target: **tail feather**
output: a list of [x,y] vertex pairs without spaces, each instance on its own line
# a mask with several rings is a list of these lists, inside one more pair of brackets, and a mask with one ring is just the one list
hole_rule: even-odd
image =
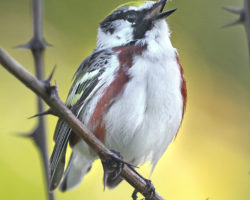
[[81,182],[85,175],[86,174],[90,171],[93,161],[84,157],[84,156],[77,152],[72,152],[66,171],[65,171],[62,183],[60,185],[59,189],[64,192],[65,191],[72,189],[78,186]]
[[[59,119],[57,125],[55,132],[55,138],[54,136],[55,144],[54,149],[50,159],[50,187],[49,185],[50,190],[54,190],[59,184],[63,175],[64,168],[65,164],[65,156],[68,142],[71,131],[71,129],[63,120]],[[59,133],[60,131],[60,135]]]
[[[50,177],[51,177],[50,181],[50,185],[49,187],[51,191],[55,190],[59,184],[63,175],[65,163],[65,161],[66,147],[64,151],[62,154],[63,154],[58,161],[56,166],[51,171]],[[52,156],[53,158],[53,153]]]

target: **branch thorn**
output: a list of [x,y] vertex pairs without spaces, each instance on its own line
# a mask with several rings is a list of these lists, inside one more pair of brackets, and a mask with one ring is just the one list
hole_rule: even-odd
[[226,10],[232,13],[236,14],[240,16],[238,20],[237,18],[237,20],[223,26],[223,28],[233,26],[239,24],[243,24],[245,20],[245,15],[244,8],[235,7],[231,6],[224,6],[226,7],[222,7]]
[[228,11],[235,14],[242,15],[244,13],[244,9],[239,7],[229,6],[224,6],[223,8],[227,11]]
[[52,109],[49,109],[45,111],[34,115],[28,118],[29,119],[36,118],[34,117],[39,117],[47,115],[51,115],[58,116]]
[[26,138],[32,138],[32,133],[13,133],[14,137],[15,136]]
[[57,91],[57,87],[56,85],[54,86],[51,85],[51,81],[55,71],[56,67],[56,64],[53,68],[53,69],[51,73],[47,79],[43,81],[45,85],[46,92],[47,92],[51,97],[52,93],[56,93],[56,96],[58,96],[57,93],[58,95]]
[[35,140],[35,136],[39,128],[39,126],[37,126],[32,132],[28,133],[14,133],[15,135],[21,137],[25,138],[29,138]]
[[56,69],[56,65],[55,65],[52,70],[48,78],[44,81],[45,83],[50,84],[51,81],[53,76]]
[[237,20],[222,26],[222,28],[225,28],[233,26],[240,24],[241,24],[244,22],[240,19]]
[[13,48],[18,49],[30,49],[31,47],[30,42],[27,43],[18,45],[13,47]]
[[49,43],[45,40],[44,39],[44,43],[46,47],[53,47],[53,45]]

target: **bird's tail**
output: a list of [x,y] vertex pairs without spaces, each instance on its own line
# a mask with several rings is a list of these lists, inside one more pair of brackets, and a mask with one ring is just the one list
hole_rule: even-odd
[[82,180],[85,175],[86,174],[90,171],[92,164],[94,160],[84,157],[84,156],[77,152],[72,152],[67,168],[64,174],[63,180],[59,187],[62,192],[63,190],[63,192],[74,188],[78,186]]

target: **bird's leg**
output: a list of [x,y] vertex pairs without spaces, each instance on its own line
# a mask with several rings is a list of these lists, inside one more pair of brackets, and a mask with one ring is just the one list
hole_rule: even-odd
[[104,185],[104,190],[106,186],[111,187],[111,188],[116,186],[117,185],[122,181],[122,177],[120,177],[120,174],[122,170],[124,167],[125,162],[123,162],[121,154],[115,151],[111,150],[116,156],[117,157],[112,157],[109,159],[102,160],[102,162],[104,173],[103,181]]

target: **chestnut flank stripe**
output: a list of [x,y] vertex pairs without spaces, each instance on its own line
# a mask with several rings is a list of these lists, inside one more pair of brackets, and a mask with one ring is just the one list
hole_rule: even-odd
[[[178,55],[176,52],[176,59],[180,69],[181,75],[181,81],[182,79],[181,88],[181,92],[183,100],[182,116],[182,120],[179,127],[180,129],[180,127],[182,123],[185,110],[186,106],[187,97],[187,93],[186,82],[184,76],[184,71],[180,62],[180,60]],[[179,128],[176,134],[175,138],[175,140],[178,134],[179,130]]]
[[186,81],[184,77],[184,71],[180,62],[179,56],[176,54],[176,56],[177,62],[180,68],[182,83],[181,88],[181,92],[183,100],[183,114],[184,116],[185,108],[186,108],[187,94]]
[[119,95],[123,90],[126,84],[129,80],[130,78],[128,74],[128,70],[131,66],[132,68],[133,61],[133,57],[136,55],[140,55],[145,47],[139,46],[124,46],[120,47],[116,47],[112,49],[116,52],[119,52],[118,56],[120,67],[113,82],[107,87],[103,95],[97,103],[96,107],[90,119],[90,124],[91,122],[92,126],[96,127],[93,131],[93,132],[98,139],[103,142],[105,141],[106,130],[104,124],[102,123],[102,119],[105,112],[111,104],[113,99]]

